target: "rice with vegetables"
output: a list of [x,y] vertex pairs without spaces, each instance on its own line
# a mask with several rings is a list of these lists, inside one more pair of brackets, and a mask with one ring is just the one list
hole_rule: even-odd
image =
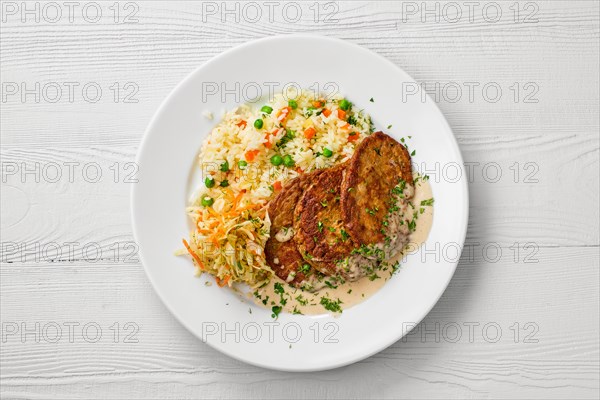
[[266,261],[264,249],[269,236],[270,221],[266,211],[267,202],[290,180],[304,173],[342,163],[350,159],[357,144],[374,131],[368,115],[353,109],[347,100],[336,96],[325,98],[306,91],[292,95],[288,93],[277,94],[268,104],[256,107],[244,105],[226,113],[221,121],[210,133],[200,152],[199,159],[203,182],[187,211],[194,225],[188,240],[183,240],[185,247],[192,257],[198,273],[207,272],[214,275],[219,286],[231,286],[235,282],[242,282],[254,287],[259,287],[272,278],[273,272]]

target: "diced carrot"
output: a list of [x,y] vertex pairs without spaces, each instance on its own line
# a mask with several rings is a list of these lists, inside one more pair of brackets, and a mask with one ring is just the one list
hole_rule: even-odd
[[188,243],[185,239],[182,239],[184,245],[189,253],[194,259],[200,268],[204,270],[205,269],[204,265],[198,256],[193,252]]
[[325,117],[329,117],[331,114],[331,110],[327,109],[323,109],[322,113]]
[[275,181],[273,184],[273,188],[276,190],[280,190],[282,189],[282,185],[280,181]]
[[239,127],[243,129],[246,127],[247,123],[245,120],[241,120],[240,122],[236,124]]
[[259,150],[250,150],[245,153],[245,157],[246,161],[251,162],[253,161],[258,154],[259,152]]
[[323,102],[319,100],[315,101],[312,102],[313,107],[318,108],[319,108],[323,106]]
[[349,129],[351,125],[348,123],[347,123],[342,126],[340,127],[343,129]]
[[308,127],[304,132],[305,139],[306,138],[310,140],[315,136],[316,132],[316,130],[312,127]]
[[273,145],[269,139],[269,135],[268,132],[265,136],[265,142],[263,144],[269,149],[271,149]]
[[284,120],[288,115],[291,110],[292,109],[288,106],[287,106],[278,111],[276,115],[277,119],[280,121]]
[[344,110],[340,109],[338,109],[337,112],[338,118],[344,120],[346,116],[346,112]]
[[216,281],[219,287],[223,287],[227,284],[231,277],[230,275],[225,275],[225,277],[221,280],[217,275],[216,280]]
[[302,168],[298,167],[297,168],[296,166],[295,171],[300,174],[304,173],[304,170]]
[[348,141],[351,142],[355,141],[359,139],[359,137],[358,133],[354,132],[351,132],[348,137]]

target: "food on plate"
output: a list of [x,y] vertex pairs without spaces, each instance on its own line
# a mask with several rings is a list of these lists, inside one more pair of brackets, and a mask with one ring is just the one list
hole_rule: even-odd
[[338,312],[363,300],[376,290],[399,269],[398,258],[411,242],[422,243],[431,225],[433,200],[425,177],[413,176],[410,153],[404,145],[382,132],[375,132],[370,117],[346,99],[338,96],[327,97],[303,91],[299,93],[282,92],[260,108],[243,105],[225,114],[204,143],[199,156],[204,181],[187,210],[193,224],[189,239],[184,241],[185,251],[190,254],[199,274],[206,272],[214,276],[219,286],[238,288],[239,284],[248,285],[256,302],[272,309],[274,318],[282,311],[296,313]]
[[268,262],[276,276],[292,286],[312,290],[319,287],[319,283],[322,279],[317,271],[307,264],[298,249],[294,236],[294,211],[299,200],[308,187],[326,170],[317,170],[304,174],[292,180],[269,202],[268,211],[271,220],[270,237],[266,244],[265,253]]
[[[344,279],[353,279],[361,275],[360,261],[368,262],[368,260],[356,260],[357,257],[363,259],[359,254],[352,254],[356,247],[355,243],[348,234],[341,213],[341,193],[342,183],[347,170],[346,163],[325,170],[310,186],[302,196],[295,209],[294,228],[295,233],[294,238],[305,261],[322,273],[329,277]],[[347,258],[352,258],[352,262],[348,262]]]
[[[371,250],[380,258],[390,257],[396,250],[401,250],[408,241],[413,217],[407,210],[414,193],[414,186],[410,155],[405,146],[382,132],[377,132],[367,138],[357,147],[354,155],[350,161],[342,189],[341,207],[343,220],[351,236],[365,253]],[[385,254],[380,253],[383,249]]]

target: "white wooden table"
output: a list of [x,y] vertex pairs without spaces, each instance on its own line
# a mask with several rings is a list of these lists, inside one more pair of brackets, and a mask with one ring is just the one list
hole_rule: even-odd
[[[2,72],[1,130],[2,186],[1,322],[1,397],[6,398],[429,398],[599,398],[599,6],[597,1],[466,2],[339,2],[253,3],[136,2],[104,3],[40,3],[2,2],[1,48]],[[130,221],[128,177],[144,130],[162,100],[188,73],[222,51],[256,38],[296,32],[312,32],[352,41],[385,56],[427,87],[450,122],[470,170],[470,218],[466,247],[456,273],[443,297],[414,333],[373,357],[342,369],[318,373],[294,374],[263,370],[230,359],[197,340],[175,321],[154,293],[137,258]],[[285,49],[264,57],[279,57]]]

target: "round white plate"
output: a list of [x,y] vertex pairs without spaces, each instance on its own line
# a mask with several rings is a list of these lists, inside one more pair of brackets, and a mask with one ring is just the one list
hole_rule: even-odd
[[[422,95],[416,82],[395,65],[371,51],[344,41],[311,35],[293,35],[274,37],[250,42],[219,55],[196,70],[177,86],[160,107],[146,132],[138,154],[139,182],[132,189],[133,228],[145,270],[157,293],[168,308],[185,327],[203,341],[229,356],[261,367],[291,371],[313,371],[340,367],[371,356],[394,343],[421,321],[439,299],[454,273],[466,233],[468,214],[467,182],[459,149],[451,130],[440,111],[430,98]],[[416,169],[429,174],[435,201],[433,226],[423,251],[408,257],[401,269],[380,291],[362,303],[346,310],[338,317],[325,314],[317,316],[282,314],[274,321],[270,311],[257,306],[230,290],[203,284],[208,278],[195,278],[191,259],[172,255],[190,229],[185,211],[188,198],[195,188],[198,150],[212,127],[219,121],[222,111],[283,89],[288,84],[330,93],[336,90],[371,115],[377,128],[396,138],[412,136],[408,141],[410,148],[417,150],[414,162]],[[203,116],[204,111],[212,111],[216,118],[211,121]]]

